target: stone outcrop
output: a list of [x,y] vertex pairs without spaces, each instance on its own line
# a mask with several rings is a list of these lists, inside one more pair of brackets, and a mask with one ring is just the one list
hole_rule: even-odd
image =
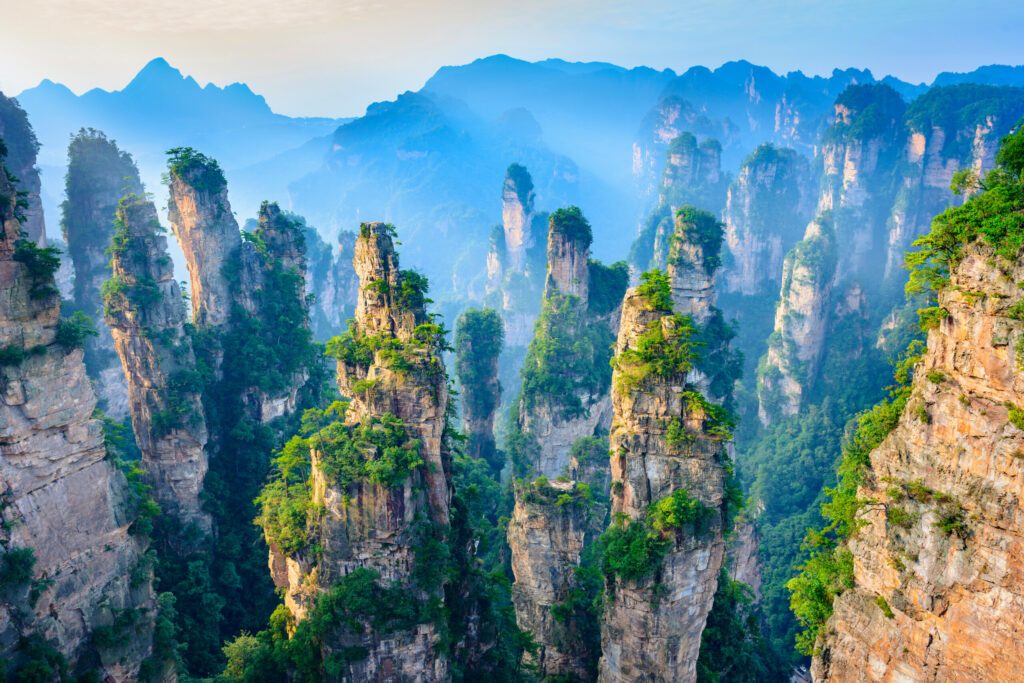
[[810,166],[804,157],[790,149],[781,149],[768,144],[759,147],[744,162],[728,191],[724,215],[726,244],[732,260],[722,274],[722,290],[748,296],[768,294],[781,281],[783,257],[801,237],[803,229],[812,217],[813,197]]
[[128,195],[117,208],[117,228],[113,241],[111,261],[112,277],[106,300],[106,321],[111,329],[127,382],[133,429],[142,457],[142,463],[162,510],[186,526],[193,523],[208,531],[211,522],[200,506],[200,496],[208,466],[205,448],[208,437],[201,398],[202,380],[197,370],[190,335],[185,331],[186,315],[182,294],[174,276],[165,238],[152,202],[136,195]]
[[21,228],[30,240],[42,246],[47,243],[44,216],[40,195],[41,182],[36,163],[39,145],[34,132],[26,114],[15,99],[7,97],[0,91],[0,139],[7,151],[5,165],[10,173],[16,177],[15,190],[24,193],[25,206],[21,208],[22,219]]
[[[270,566],[276,583],[285,591],[286,604],[297,618],[305,618],[318,592],[327,591],[357,570],[373,570],[383,586],[399,585],[402,594],[421,602],[444,599],[444,580],[426,587],[414,576],[424,528],[444,531],[449,524],[451,491],[450,457],[443,442],[448,395],[444,368],[436,342],[424,336],[430,323],[422,298],[422,285],[414,274],[400,270],[392,240],[393,228],[380,222],[362,225],[355,247],[354,264],[360,283],[355,321],[347,336],[350,351],[376,340],[386,341],[391,352],[403,354],[401,367],[392,366],[393,355],[377,352],[367,358],[362,354],[340,353],[338,367],[339,392],[351,398],[339,429],[346,431],[392,419],[398,420],[407,437],[404,447],[415,448],[420,463],[394,481],[377,481],[368,477],[341,477],[327,466],[333,456],[330,446],[314,440],[312,452],[312,504],[322,512],[314,530],[318,553],[304,552],[288,556],[271,543]],[[400,680],[443,681],[449,678],[448,656],[441,650],[441,634],[433,621],[392,629],[377,628],[363,621],[359,629],[341,626],[325,637],[324,655],[360,647],[359,657],[349,657],[344,678],[352,680]],[[420,288],[420,297],[410,297],[410,288]]]
[[856,495],[867,501],[858,516],[865,525],[850,539],[855,587],[836,599],[832,619],[826,624],[813,667],[815,681],[1006,681],[1019,679],[1024,650],[1021,639],[1024,592],[1021,555],[1024,488],[1024,432],[1019,410],[1024,403],[1024,383],[1018,366],[1024,326],[1011,311],[1021,297],[1016,283],[1024,278],[1024,264],[1019,257],[1013,265],[997,260],[987,246],[970,245],[938,302],[949,313],[928,336],[927,350],[916,370],[909,399],[895,429],[871,452],[869,471]]
[[502,192],[502,221],[504,233],[504,243],[507,268],[513,272],[523,272],[526,268],[527,253],[534,245],[534,237],[532,229],[535,196],[532,179],[526,169],[518,164],[512,164],[508,169]]
[[184,253],[189,273],[193,319],[199,327],[218,327],[227,323],[231,314],[231,307],[237,292],[232,286],[226,270],[237,257],[241,247],[241,234],[228,199],[226,182],[216,162],[191,151],[180,158],[172,158],[169,168],[170,194],[168,209],[172,229]]
[[[137,500],[105,449],[102,423],[91,416],[97,402],[86,374],[81,348],[65,348],[66,333],[58,338],[60,302],[45,258],[17,244],[22,227],[16,218],[14,190],[0,167],[0,223],[3,229],[0,245],[0,351],[5,359],[0,366],[0,471],[4,591],[0,609],[0,648],[13,676],[34,657],[34,676],[56,676],[56,669],[40,663],[40,650],[52,649],[67,659],[72,671],[97,673],[99,680],[125,682],[138,680],[140,664],[150,653],[155,603],[144,538],[132,533]],[[34,554],[34,563],[24,560],[29,548]]]
[[111,275],[110,257],[107,251],[114,233],[115,215],[120,198],[128,194],[142,195],[143,188],[138,171],[130,155],[122,151],[100,131],[82,130],[72,139],[68,151],[68,170],[65,180],[66,199],[63,204],[61,226],[75,275],[73,294],[74,307],[92,318],[96,324],[97,336],[87,341],[85,357],[86,368],[95,385],[105,412],[114,419],[121,420],[128,416],[128,393],[124,375],[110,330],[103,320],[102,285]]
[[643,532],[656,534],[664,545],[664,558],[639,577],[607,576],[606,601],[601,630],[602,655],[598,681],[694,681],[703,628],[712,604],[725,551],[722,517],[726,454],[722,437],[709,433],[710,419],[708,404],[695,398],[694,386],[687,384],[685,367],[679,367],[668,375],[657,373],[642,374],[636,384],[627,380],[636,370],[626,354],[636,351],[639,339],[655,330],[670,344],[686,333],[678,328],[679,319],[636,287],[626,292],[616,350],[616,366],[612,388],[614,415],[610,436],[613,529],[625,534],[633,525],[651,526],[651,507],[676,494],[699,502],[700,521]]
[[823,350],[831,309],[831,295],[837,267],[837,245],[831,222],[826,217],[810,222],[803,239],[787,255],[784,265],[782,286],[775,316],[775,329],[768,343],[768,350],[758,369],[759,416],[763,424],[768,424],[777,417],[797,414],[800,408],[802,397],[814,381]]

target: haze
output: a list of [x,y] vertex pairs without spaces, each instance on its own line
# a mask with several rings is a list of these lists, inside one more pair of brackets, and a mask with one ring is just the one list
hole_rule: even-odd
[[916,82],[928,81],[939,71],[969,70],[983,64],[1023,62],[1024,4],[1010,1],[967,3],[929,0],[753,2],[746,0],[651,0],[643,2],[566,0],[556,3],[528,0],[504,3],[482,3],[469,0],[364,2],[360,0],[234,0],[212,3],[207,0],[40,0],[5,12],[0,34],[5,53],[0,89],[13,95],[47,78],[65,83],[79,93],[94,87],[120,89],[147,60],[159,54],[203,83],[246,82],[279,112],[291,115],[347,116],[360,114],[369,102],[393,98],[396,92],[418,88],[438,67],[500,52],[530,60],[556,57],[681,70],[694,64],[714,66],[731,59],[747,59],[782,72],[829,73],[833,67],[857,66]]

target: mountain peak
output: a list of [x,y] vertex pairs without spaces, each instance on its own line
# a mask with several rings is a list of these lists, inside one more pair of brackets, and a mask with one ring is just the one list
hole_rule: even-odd
[[163,57],[158,57],[151,60],[140,70],[126,87],[126,90],[135,86],[155,84],[167,84],[173,82],[179,82],[185,80],[180,70],[172,66]]

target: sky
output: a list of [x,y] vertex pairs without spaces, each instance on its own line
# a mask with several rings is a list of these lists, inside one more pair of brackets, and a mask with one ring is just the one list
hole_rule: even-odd
[[244,82],[266,97],[273,110],[290,115],[359,116],[372,101],[392,99],[400,92],[417,89],[440,67],[499,53],[530,60],[558,57],[572,61],[601,61],[682,71],[696,63],[712,67],[733,59],[746,59],[781,72],[799,69],[809,74],[829,73],[834,67],[870,68],[877,76],[891,74],[913,82],[929,81],[940,71],[965,71],[990,63],[1024,64],[1024,1],[1015,0],[561,0],[221,0],[0,0],[1,90],[14,95],[46,78],[63,83],[79,93],[94,87],[121,89],[147,61],[160,55],[202,84]]

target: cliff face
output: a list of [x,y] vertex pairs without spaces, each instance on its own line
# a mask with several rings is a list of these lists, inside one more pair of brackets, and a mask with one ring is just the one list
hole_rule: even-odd
[[1024,650],[1019,636],[1024,605],[1024,581],[1021,574],[1022,507],[1024,479],[1019,455],[1024,446],[1019,414],[1024,398],[1018,355],[1024,327],[1013,310],[1021,292],[1015,283],[1024,278],[1024,264],[1020,259],[1000,272],[989,247],[970,245],[938,302],[950,314],[929,333],[927,350],[915,374],[909,401],[893,432],[870,454],[870,469],[857,495],[869,501],[858,516],[865,524],[850,541],[855,587],[839,597],[814,661],[815,681],[966,681],[1019,679]]
[[358,288],[358,279],[352,266],[352,262],[356,236],[350,231],[339,232],[337,245],[333,248],[323,242],[314,228],[304,230],[307,259],[306,293],[315,296],[310,313],[312,329],[317,340],[326,340],[344,330],[348,321],[354,314]]
[[526,253],[534,244],[532,229],[535,196],[531,177],[522,166],[514,164],[510,168],[504,183],[502,193],[502,220],[504,232],[504,242],[508,269],[514,272],[522,272],[526,265]]
[[820,219],[809,223],[804,238],[787,256],[784,264],[782,286],[775,316],[774,331],[768,342],[768,350],[758,369],[759,418],[766,425],[779,416],[794,415],[800,410],[802,397],[814,380],[821,357],[828,326],[837,259],[837,247],[831,223]]
[[[712,603],[725,550],[722,534],[725,447],[719,436],[712,435],[710,409],[686,381],[688,363],[675,363],[663,370],[650,369],[640,341],[656,337],[673,346],[689,337],[683,320],[639,288],[629,289],[623,304],[612,390],[614,415],[610,436],[613,523],[605,547],[606,601],[601,630],[602,655],[598,681],[695,681],[701,634]],[[642,542],[658,549],[647,552],[641,568],[619,556]],[[657,510],[678,510],[664,519]]]
[[119,205],[111,259],[112,277],[106,300],[106,322],[110,326],[127,382],[133,429],[142,457],[142,463],[163,511],[173,516],[186,526],[192,522],[209,531],[210,520],[200,507],[200,496],[208,466],[205,448],[208,437],[201,398],[202,381],[197,370],[190,336],[185,332],[186,314],[181,291],[173,276],[173,268],[153,203],[138,196],[128,196]]
[[230,317],[232,301],[235,295],[224,269],[236,259],[241,246],[241,238],[238,224],[232,213],[227,194],[227,185],[216,162],[208,163],[206,159],[195,160],[189,155],[182,158],[172,158],[170,166],[170,198],[168,209],[172,229],[184,253],[190,277],[193,320],[200,327],[218,327],[224,325]]
[[138,171],[130,155],[119,150],[116,144],[100,132],[82,130],[71,142],[68,152],[69,159],[65,185],[66,198],[62,205],[62,229],[75,275],[73,293],[74,306],[88,315],[96,322],[97,336],[87,341],[85,359],[88,374],[94,379],[105,413],[120,421],[128,415],[128,392],[124,375],[109,328],[103,321],[102,284],[111,276],[110,259],[107,250],[114,232],[114,222],[118,201],[126,194],[142,195],[143,190]]
[[36,163],[39,144],[26,114],[16,100],[7,97],[0,91],[0,140],[7,149],[5,166],[17,179],[15,190],[27,193],[24,198],[26,204],[22,209],[23,219],[20,227],[27,235],[28,239],[42,246],[46,244],[44,215],[40,197],[41,183]]
[[[271,549],[270,566],[276,583],[285,590],[287,606],[298,619],[305,618],[317,593],[349,589],[354,577],[371,577],[378,590],[397,590],[403,598],[421,603],[443,599],[443,571],[421,555],[424,541],[448,527],[451,490],[450,459],[443,442],[448,395],[444,369],[433,326],[423,307],[424,283],[413,273],[399,270],[390,225],[364,223],[356,243],[354,266],[361,281],[355,321],[338,352],[338,390],[350,399],[342,419],[312,439],[311,503],[319,512],[311,540],[320,548],[315,554],[306,549],[286,555],[268,532]],[[448,657],[440,649],[441,636],[435,622],[415,620],[401,626],[356,618],[360,627],[337,625],[325,636],[325,654],[360,651],[359,656],[347,658],[345,677],[355,680],[448,680]],[[351,456],[341,446],[354,443],[353,438],[366,439]],[[441,580],[431,584],[422,580],[422,573],[441,572]],[[386,469],[377,469],[373,462],[390,462]],[[356,458],[349,467],[341,466],[347,456]]]
[[[154,603],[145,539],[132,534],[133,506],[137,504],[122,475],[106,455],[102,424],[91,417],[96,404],[79,349],[65,347],[69,337],[59,322],[59,302],[46,256],[17,243],[22,226],[16,218],[14,190],[0,168],[0,225],[0,287],[6,293],[0,302],[0,346],[4,359],[0,367],[0,475],[2,486],[4,593],[0,614],[0,649],[16,673],[23,666],[36,665],[35,675],[55,676],[56,666],[39,662],[40,650],[55,649],[76,671],[95,671],[102,680],[138,681],[140,664],[150,651]],[[31,548],[35,562],[25,557]]]
[[473,458],[481,458],[489,464],[495,475],[499,475],[504,465],[504,460],[497,451],[494,432],[495,415],[500,403],[502,388],[498,379],[498,363],[502,345],[503,333],[501,319],[495,309],[470,309],[462,314],[457,321],[455,338],[456,368],[460,386],[461,408],[464,431],[468,438],[466,453]]
[[726,243],[732,257],[731,262],[723,272],[722,284],[725,291],[749,296],[768,293],[781,280],[783,255],[800,239],[804,227],[811,218],[813,203],[810,166],[804,157],[792,150],[762,145],[742,164],[738,176],[729,188],[724,215]]

